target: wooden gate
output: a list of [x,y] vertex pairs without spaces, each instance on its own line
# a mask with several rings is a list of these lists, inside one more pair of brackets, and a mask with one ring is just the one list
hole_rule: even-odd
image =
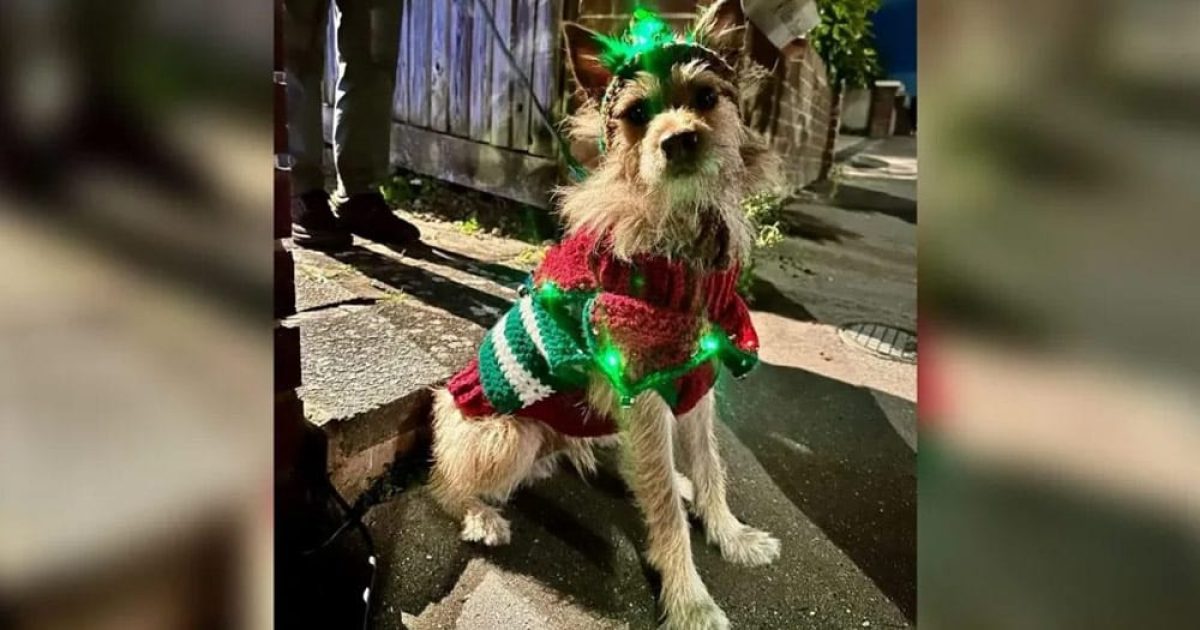
[[[549,193],[559,179],[554,140],[535,110],[534,98],[556,118],[562,114],[559,32],[563,0],[395,0],[403,4],[394,106],[391,164],[533,205],[547,206]],[[327,39],[326,90],[327,113],[334,93],[335,36],[331,26]],[[506,58],[485,16],[484,6],[491,14],[504,45],[511,51],[515,66]],[[518,72],[523,73],[530,85],[520,80]]]

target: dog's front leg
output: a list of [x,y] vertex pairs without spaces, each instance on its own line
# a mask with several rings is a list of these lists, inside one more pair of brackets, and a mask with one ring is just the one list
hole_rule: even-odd
[[666,616],[665,628],[684,630],[712,630],[728,628],[728,621],[703,584],[693,562],[688,523],[675,482],[672,436],[673,413],[656,394],[644,394],[636,400],[632,407],[621,412],[626,415],[622,433],[626,475],[645,518],[648,535],[648,559],[651,565],[660,572],[662,580],[661,599]]
[[676,427],[682,463],[694,486],[693,508],[704,524],[708,541],[719,546],[725,559],[735,563],[754,566],[770,563],[779,557],[780,542],[767,533],[743,524],[732,513],[727,503],[725,469],[718,450],[714,424],[716,415],[714,394],[711,390],[694,409],[679,419]]

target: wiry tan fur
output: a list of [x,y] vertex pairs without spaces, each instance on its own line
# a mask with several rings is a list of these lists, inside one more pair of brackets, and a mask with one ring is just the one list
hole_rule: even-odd
[[[730,256],[743,262],[750,252],[754,236],[740,204],[747,195],[778,186],[778,160],[761,137],[743,124],[736,103],[738,88],[696,61],[675,68],[667,81],[643,73],[621,92],[612,110],[619,115],[638,99],[661,98],[665,108],[643,130],[622,120],[609,148],[585,182],[559,190],[562,211],[569,233],[582,228],[611,233],[615,255],[626,259],[642,252],[705,260],[695,249],[703,221],[716,219],[729,229]],[[660,147],[662,140],[681,131],[699,132],[705,157],[697,173],[672,178]],[[597,103],[588,101],[569,119],[567,129],[575,146],[596,146],[605,128]],[[701,86],[709,86],[723,95],[715,109],[699,113],[687,107],[691,95]]]
[[[714,434],[715,410],[712,391],[692,411],[677,419],[658,393],[644,393],[623,409],[608,383],[597,375],[587,390],[590,407],[619,421],[617,439],[570,439],[533,420],[505,415],[465,418],[446,389],[435,392],[432,493],[445,510],[462,523],[462,539],[492,545],[508,543],[511,525],[497,510],[520,485],[549,476],[563,456],[583,475],[596,471],[595,447],[616,443],[621,447],[621,471],[647,522],[648,561],[662,574],[661,599],[666,627],[691,630],[728,628],[728,621],[703,584],[693,562],[684,503],[685,497],[703,523],[708,541],[718,546],[725,560],[747,565],[767,564],[779,556],[779,542],[768,534],[740,523],[726,502],[726,477]],[[705,226],[718,221],[728,229],[728,256],[737,261],[748,257],[753,237],[739,203],[746,194],[773,185],[777,163],[764,142],[742,124],[736,106],[738,89],[699,62],[679,65],[665,81],[644,74],[624,88],[613,110],[618,113],[638,98],[660,97],[666,106],[642,130],[620,121],[619,133],[586,182],[559,191],[568,230],[593,229],[611,233],[616,255],[624,257],[648,253],[683,259],[698,267],[710,266],[715,245]],[[693,173],[675,174],[661,153],[661,140],[685,130],[700,134],[700,158]],[[732,33],[725,15],[736,0],[721,0],[701,17],[699,39],[726,50]],[[596,105],[590,102],[569,121],[568,128],[577,145],[595,146],[604,126]],[[721,93],[717,107],[701,113],[690,107],[692,91],[706,84]],[[676,452],[683,473],[676,471]]]

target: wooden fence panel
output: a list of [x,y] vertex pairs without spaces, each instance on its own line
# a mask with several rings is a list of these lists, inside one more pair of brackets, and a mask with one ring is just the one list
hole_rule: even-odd
[[[534,98],[550,111],[555,110],[560,59],[557,49],[563,0],[400,0],[403,5],[394,110],[395,121],[513,150],[545,156],[553,155],[554,145],[551,135],[535,112]],[[480,4],[489,8],[502,39],[497,40]],[[511,66],[500,45],[508,48],[516,62]],[[530,85],[520,80],[523,73]]]
[[507,58],[500,46],[506,46],[511,50],[513,26],[513,0],[495,0],[494,17],[497,29],[503,40],[494,42],[493,51],[492,78],[490,99],[491,111],[491,144],[501,147],[511,147],[511,106],[510,87],[508,77],[510,70]]
[[512,101],[511,107],[512,127],[512,135],[511,148],[522,151],[528,151],[531,145],[530,126],[531,117],[530,88],[520,79],[521,74],[531,81],[534,62],[534,50],[536,42],[535,26],[537,0],[516,0],[516,10],[513,34],[510,44],[518,67],[509,69],[508,76]]
[[470,138],[479,141],[485,141],[491,138],[491,90],[494,38],[480,4],[484,4],[489,11],[493,10],[495,0],[470,0],[472,5],[473,29],[470,82],[471,86],[469,100]]
[[[553,100],[558,82],[558,70],[560,62],[558,51],[560,12],[561,0],[538,0],[537,16],[534,28],[535,38],[534,66],[531,77],[534,88],[534,96],[548,114],[552,116],[555,109]],[[552,156],[554,144],[552,134],[535,110],[532,114],[531,131],[532,141],[530,151],[535,154],[545,156]]]
[[469,105],[471,84],[470,79],[471,71],[471,47],[473,43],[473,25],[471,5],[475,0],[454,0],[450,24],[451,32],[450,79],[450,132],[457,137],[466,137],[470,135]]
[[409,17],[411,10],[411,2],[401,1],[401,22],[399,26],[400,30],[393,109],[393,118],[398,121],[408,121],[409,85],[408,79],[409,71],[411,38],[408,31]]
[[448,131],[449,110],[450,44],[449,26],[451,10],[451,1],[434,1],[431,22],[430,50],[431,54],[429,66],[430,72],[430,128],[437,131]]
[[431,0],[409,0],[409,5],[412,9],[409,31],[411,43],[410,51],[412,72],[409,80],[410,98],[410,112],[409,121],[416,126],[427,127],[429,123],[430,103],[429,76],[430,46]]
[[554,160],[511,150],[397,123],[392,138],[392,162],[423,174],[540,207],[549,207],[550,193],[558,182],[559,166]]

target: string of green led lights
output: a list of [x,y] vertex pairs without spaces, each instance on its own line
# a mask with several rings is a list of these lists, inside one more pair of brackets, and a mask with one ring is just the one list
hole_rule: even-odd
[[728,334],[715,325],[710,325],[697,341],[697,347],[688,360],[678,365],[649,373],[634,382],[628,378],[626,360],[620,348],[607,341],[601,340],[591,324],[597,298],[602,294],[597,291],[564,291],[551,280],[533,288],[533,297],[541,302],[543,306],[557,317],[573,319],[567,312],[573,304],[580,313],[578,323],[584,346],[594,365],[606,378],[617,393],[621,406],[629,406],[640,393],[651,390],[658,391],[669,404],[674,404],[675,393],[669,386],[680,378],[709,361],[718,359],[738,377],[750,371],[759,361],[755,354],[743,351],[731,343]]

